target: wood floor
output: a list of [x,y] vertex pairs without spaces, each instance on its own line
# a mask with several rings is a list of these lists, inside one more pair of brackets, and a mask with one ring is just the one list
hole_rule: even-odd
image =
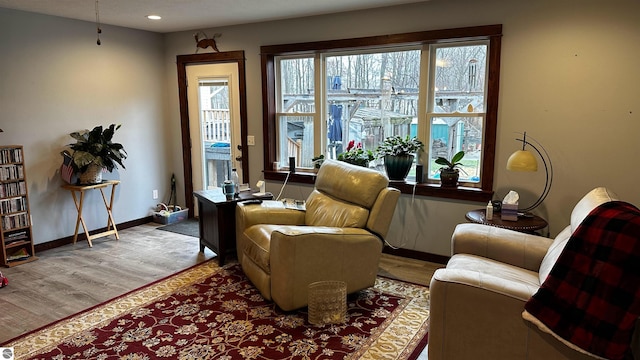
[[[120,241],[111,236],[93,240],[93,248],[89,248],[85,240],[73,245],[69,245],[38,253],[39,260],[12,268],[0,269],[9,279],[9,286],[0,289],[0,343],[52,322],[66,317],[186,268],[214,257],[214,253],[207,249],[201,254],[197,238],[155,229],[158,225],[151,223],[120,231]],[[433,273],[441,265],[384,254],[380,267],[381,275],[421,284],[428,285]]]

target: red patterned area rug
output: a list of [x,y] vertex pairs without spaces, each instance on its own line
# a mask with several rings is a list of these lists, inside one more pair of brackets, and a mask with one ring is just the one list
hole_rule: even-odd
[[14,347],[15,359],[141,359],[388,359],[416,359],[426,345],[428,321],[428,289],[422,286],[379,277],[374,287],[349,296],[346,322],[338,325],[312,325],[308,323],[306,309],[292,312],[282,312],[273,303],[265,301],[245,276],[237,263],[219,267],[215,261],[208,261],[174,275],[12,340],[1,346]]

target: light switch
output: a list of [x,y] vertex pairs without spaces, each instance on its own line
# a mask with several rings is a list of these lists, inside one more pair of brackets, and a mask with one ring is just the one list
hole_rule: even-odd
[[252,135],[248,135],[247,138],[247,145],[251,146],[255,145],[255,137]]

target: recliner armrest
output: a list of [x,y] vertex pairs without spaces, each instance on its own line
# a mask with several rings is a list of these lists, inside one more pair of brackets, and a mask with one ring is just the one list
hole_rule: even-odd
[[466,223],[457,225],[452,236],[452,255],[460,253],[473,254],[534,271],[539,271],[541,263],[547,251],[553,240],[545,237],[505,229],[486,225]]
[[386,238],[396,207],[397,202],[401,192],[397,189],[388,187],[380,192],[377,199],[370,212],[370,216],[366,226],[374,233],[381,237],[381,239]]
[[528,286],[525,282],[512,281],[477,271],[472,271],[460,269],[450,269],[445,268],[436,270],[431,281],[430,287],[437,282],[455,284],[474,288],[478,291],[486,291],[490,293],[494,293],[509,297],[520,301],[525,302],[538,290],[538,287]]
[[430,283],[430,313],[428,358],[433,360],[452,359],[539,359],[539,357],[528,357],[528,346],[532,333],[520,316],[525,303],[535,290],[521,283],[475,271],[459,269],[437,269]]
[[283,206],[282,202],[278,201],[267,200],[259,204],[248,204],[238,203],[236,210],[236,217],[237,231],[241,232],[250,227],[257,224],[301,225],[305,225],[305,212],[293,209],[288,209]]

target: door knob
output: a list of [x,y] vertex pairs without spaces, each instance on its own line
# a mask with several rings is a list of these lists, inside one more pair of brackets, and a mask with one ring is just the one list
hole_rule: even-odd
[[242,161],[242,156],[238,156],[234,159],[237,161]]
[[242,145],[238,144],[237,147],[238,150],[242,150]]

